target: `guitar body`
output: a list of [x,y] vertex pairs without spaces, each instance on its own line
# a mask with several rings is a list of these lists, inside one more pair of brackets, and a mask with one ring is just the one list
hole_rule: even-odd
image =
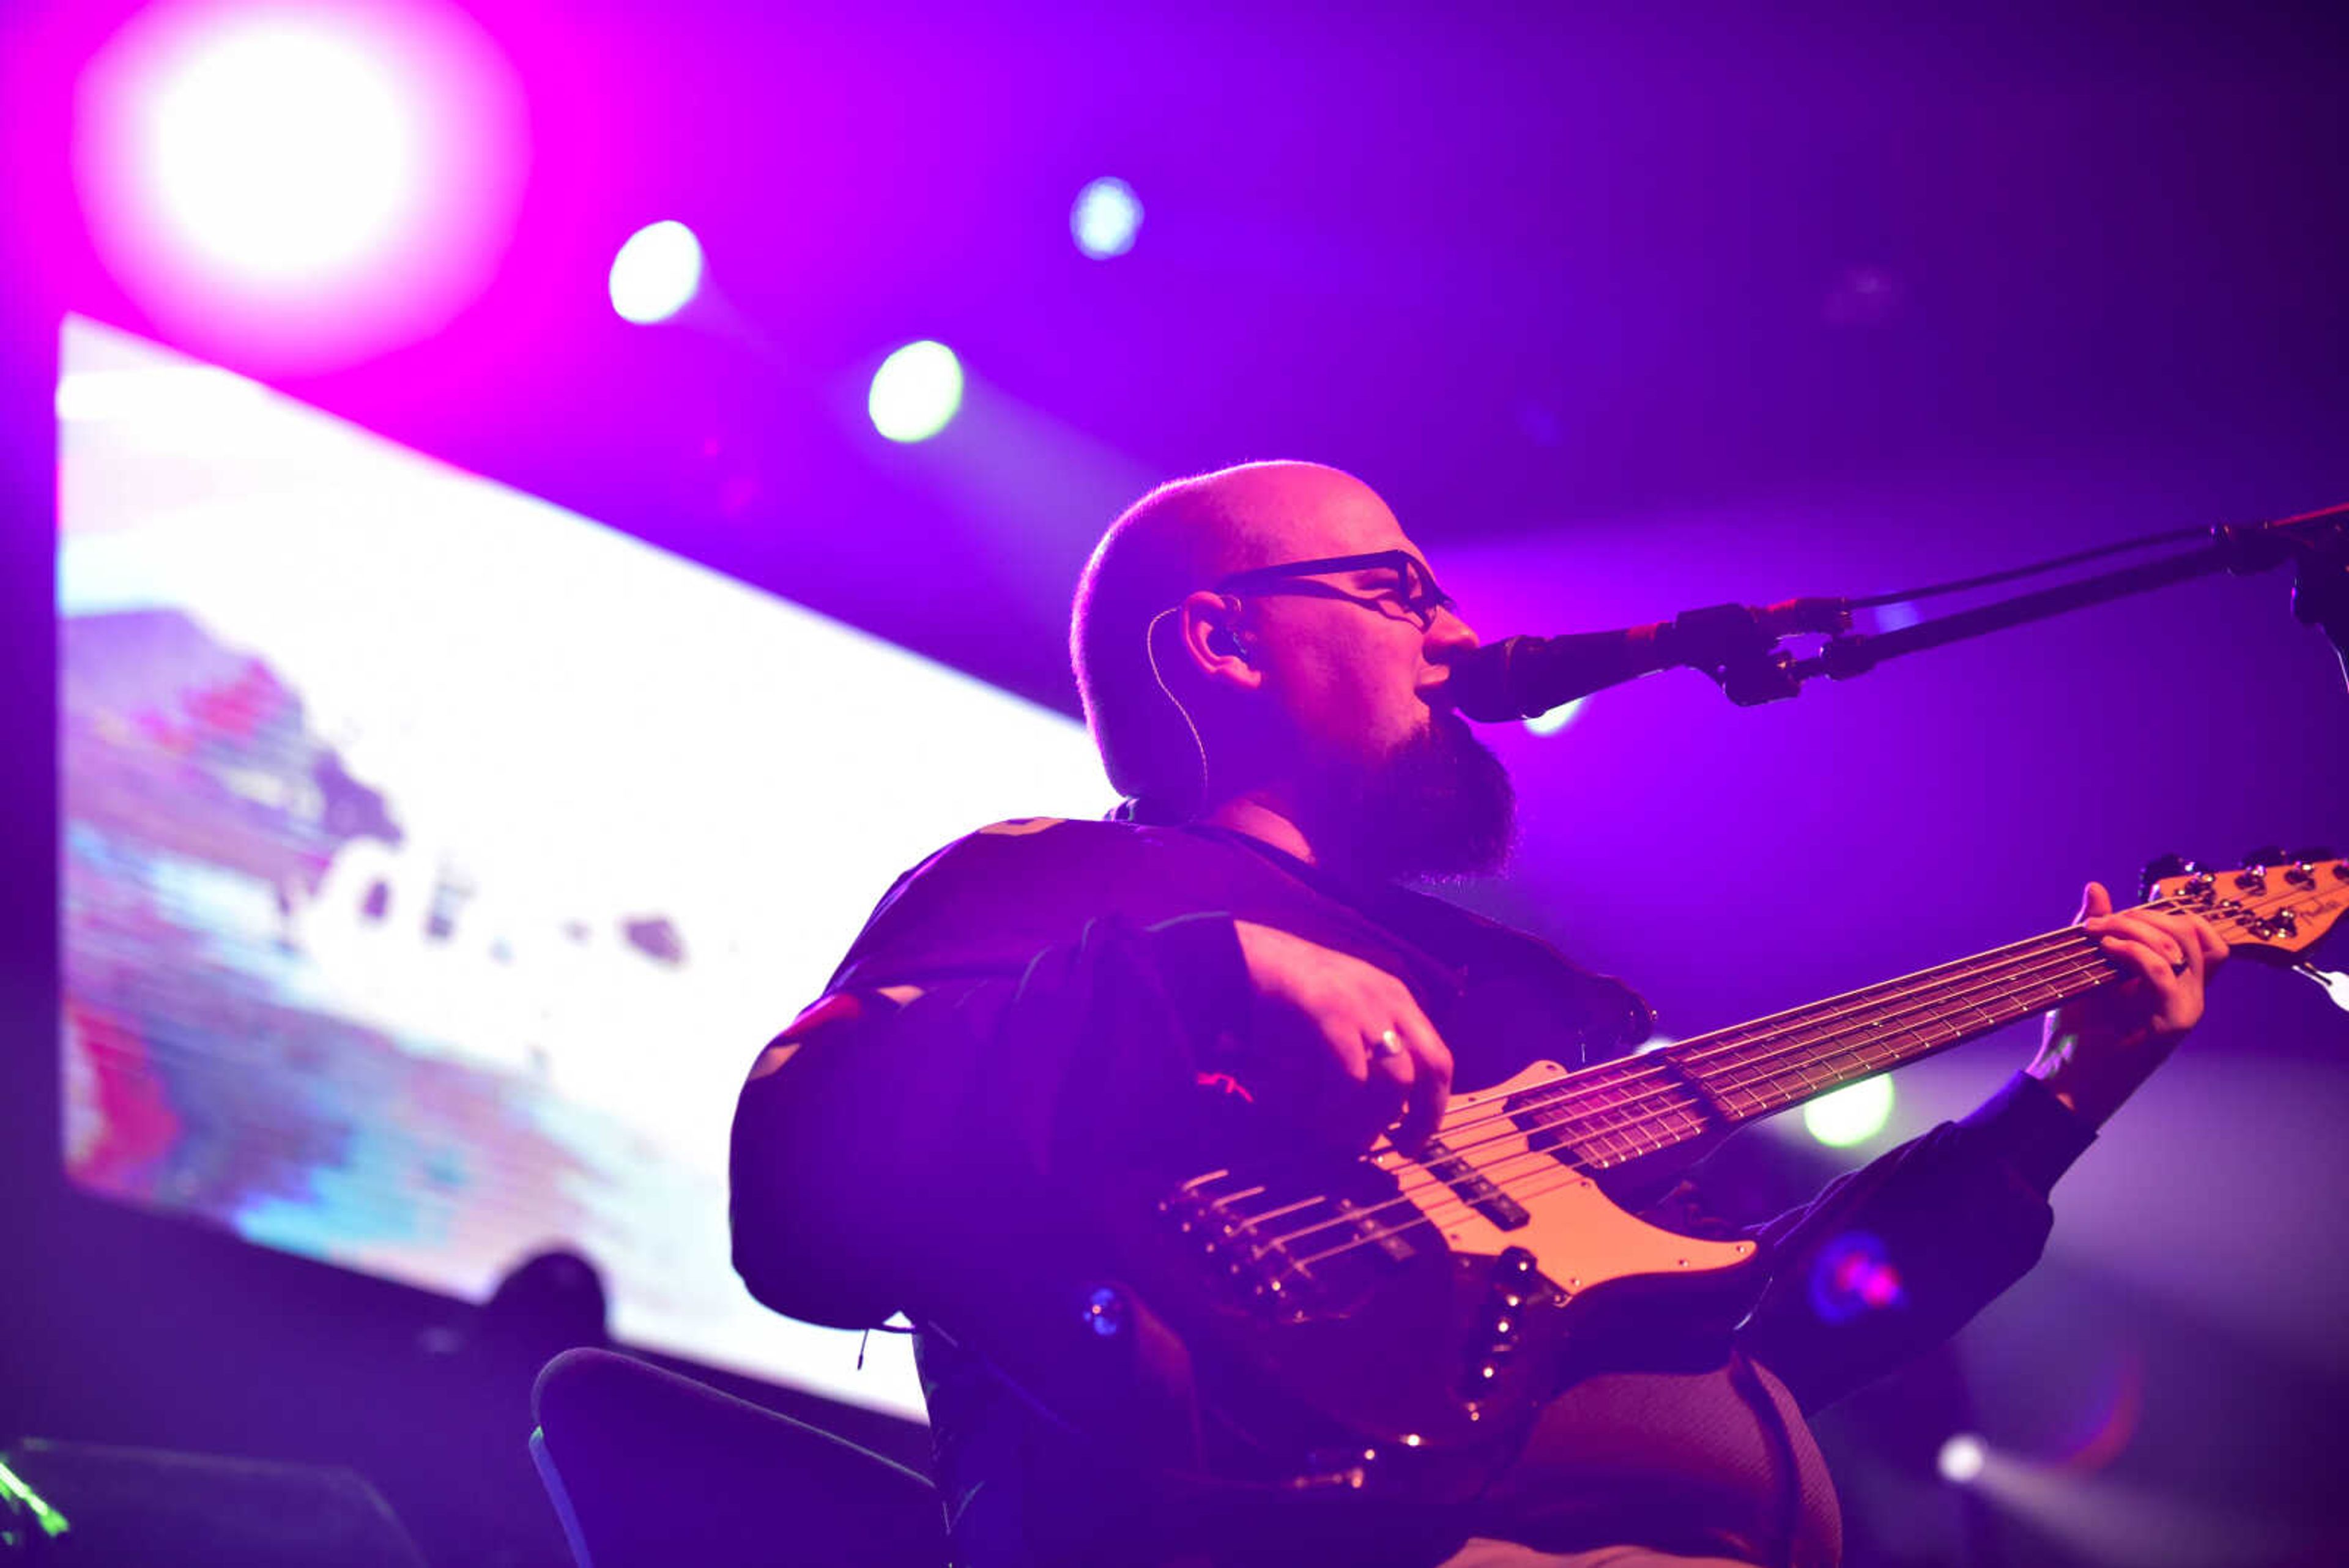
[[1693,1240],[1652,1227],[1618,1207],[1591,1178],[1544,1150],[1511,1108],[1567,1075],[1557,1064],[1538,1063],[1495,1089],[1454,1098],[1447,1124],[1474,1128],[1414,1162],[1383,1142],[1349,1167],[1219,1171],[1183,1185],[1118,1243],[1130,1282],[1102,1312],[1145,1314],[1170,1325],[1188,1348],[1219,1469],[1271,1486],[1344,1488],[1420,1503],[1466,1501],[1514,1457],[1538,1409],[1588,1366],[1610,1360],[1607,1342],[1667,1298],[1707,1295],[1754,1259],[1754,1244]]

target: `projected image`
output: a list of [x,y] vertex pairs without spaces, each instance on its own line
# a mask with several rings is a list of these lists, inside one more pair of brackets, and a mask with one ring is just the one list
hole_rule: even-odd
[[894,1338],[858,1363],[858,1338],[787,1323],[750,1303],[727,1263],[724,1166],[732,1098],[757,1049],[808,1000],[888,881],[946,839],[1001,815],[1100,814],[1109,797],[1076,722],[534,499],[437,463],[251,383],[78,318],[67,323],[59,393],[66,1164],[90,1190],[214,1220],[255,1241],[477,1300],[531,1252],[568,1244],[604,1269],[619,1337],[917,1416],[910,1359]]

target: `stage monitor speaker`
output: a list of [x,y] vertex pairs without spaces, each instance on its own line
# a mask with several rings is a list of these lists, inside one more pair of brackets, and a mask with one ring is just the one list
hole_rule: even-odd
[[362,1477],[348,1469],[268,1462],[198,1454],[24,1438],[0,1453],[0,1461],[65,1521],[62,1534],[15,1526],[21,1561],[116,1568],[424,1568],[424,1560],[386,1502]]

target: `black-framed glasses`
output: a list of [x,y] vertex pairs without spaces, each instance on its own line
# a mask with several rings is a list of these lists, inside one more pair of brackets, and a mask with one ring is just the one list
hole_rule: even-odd
[[[1428,567],[1408,550],[1391,550],[1280,563],[1230,574],[1213,586],[1216,593],[1244,589],[1257,593],[1298,595],[1335,598],[1389,614],[1389,605],[1426,630],[1432,628],[1436,614],[1456,602],[1440,588]],[[1360,591],[1313,579],[1319,576],[1342,572],[1392,573],[1392,581]]]

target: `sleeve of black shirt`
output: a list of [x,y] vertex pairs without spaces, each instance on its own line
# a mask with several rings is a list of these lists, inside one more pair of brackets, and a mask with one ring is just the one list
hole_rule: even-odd
[[2019,1073],[1974,1112],[1940,1126],[1829,1185],[1814,1201],[1755,1229],[1771,1277],[1761,1301],[1738,1333],[1739,1346],[1785,1381],[1807,1412],[1821,1408],[1945,1340],[2037,1262],[2053,1224],[2049,1195],[2056,1179],[2095,1138],[2095,1132],[2035,1078]]
[[1246,1013],[1246,972],[1230,916],[1198,913],[1143,927],[1112,916],[1085,922],[1073,940],[1042,946],[1019,965],[943,963],[909,999],[895,987],[852,988],[832,1020],[770,1052],[739,1100],[730,1148],[730,1209],[735,1267],[758,1300],[791,1316],[844,1326],[867,1325],[1001,1270],[1003,1259],[1081,1256],[1090,1204],[1110,1200],[1096,1174],[1159,1171],[1178,1159],[1201,1075]]

